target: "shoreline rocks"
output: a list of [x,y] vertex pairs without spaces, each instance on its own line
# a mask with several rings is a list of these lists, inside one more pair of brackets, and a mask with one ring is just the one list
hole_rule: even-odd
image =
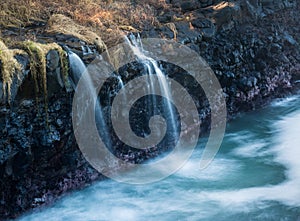
[[[177,40],[195,50],[208,62],[221,83],[226,99],[229,119],[239,113],[259,108],[267,104],[274,98],[283,97],[294,92],[300,88],[300,81],[299,18],[298,12],[299,8],[295,1],[244,0],[227,3],[213,0],[185,1],[170,1],[175,9],[160,19],[166,22],[160,27],[156,26],[145,28],[141,33],[141,37],[164,37]],[[73,91],[65,88],[61,74],[58,52],[52,49],[47,55],[48,123],[43,102],[37,103],[33,87],[33,80],[29,72],[29,58],[22,55],[15,56],[17,60],[23,64],[24,78],[20,87],[20,82],[13,83],[14,99],[11,105],[5,104],[0,104],[0,123],[1,127],[0,150],[0,220],[16,217],[28,210],[53,203],[57,198],[71,190],[82,188],[94,181],[105,178],[92,168],[83,157],[77,146],[72,127],[71,116]],[[51,36],[47,35],[37,36],[44,42],[53,41],[66,44],[87,63],[91,62],[97,54],[97,46],[91,44],[73,36],[57,33]],[[116,149],[116,155],[132,162],[140,162],[156,156],[164,150],[154,148],[143,153],[124,148],[121,143]],[[193,82],[185,78],[184,72],[171,65],[161,63],[169,76],[183,81],[187,88],[193,88]],[[209,108],[205,102],[200,102],[203,106],[198,105],[199,110],[203,123],[203,130],[209,129]],[[132,72],[121,73],[128,81],[142,69],[138,65],[130,67]],[[119,85],[115,78],[110,85]],[[174,15],[181,15],[181,19],[174,19]],[[109,105],[110,101],[105,99],[105,105]],[[0,100],[3,93],[1,86],[0,93]],[[196,95],[198,91],[190,91]],[[177,14],[179,8],[182,14]],[[175,25],[166,25],[171,22]]]

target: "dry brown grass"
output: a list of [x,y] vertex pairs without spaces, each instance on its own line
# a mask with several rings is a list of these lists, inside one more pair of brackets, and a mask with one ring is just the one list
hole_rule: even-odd
[[67,35],[71,35],[80,39],[90,44],[94,44],[96,45],[99,52],[103,52],[106,48],[105,44],[104,43],[98,35],[87,28],[76,23],[70,18],[60,14],[56,14],[56,15],[51,16],[47,24],[46,32],[51,34],[56,33],[62,33]]
[[32,24],[37,20],[46,22],[54,14],[61,14],[73,19],[78,23],[86,27],[88,26],[93,31],[97,33],[109,46],[119,42],[120,36],[123,32],[133,31],[137,31],[149,25],[158,25],[159,23],[157,19],[157,8],[167,8],[168,6],[164,0],[144,0],[136,1],[136,5],[133,5],[131,0],[53,0],[49,1],[45,0],[1,0],[0,9],[0,26],[4,27],[25,27]]
[[40,8],[42,8],[42,6],[39,1],[25,0],[17,0],[13,1],[9,0],[1,0],[0,9],[0,26],[9,27],[22,27],[30,24],[34,20],[38,20],[45,19],[47,15],[43,14],[46,12],[41,13]]

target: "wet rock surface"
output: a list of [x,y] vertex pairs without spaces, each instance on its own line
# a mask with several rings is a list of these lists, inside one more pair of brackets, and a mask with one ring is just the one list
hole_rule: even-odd
[[[187,1],[169,1],[174,9],[160,15],[161,26],[149,27],[141,31],[141,37],[163,37],[169,39],[174,39],[197,51],[210,65],[220,82],[226,99],[229,119],[242,111],[249,111],[266,105],[272,98],[285,96],[296,91],[300,86],[299,14],[299,5],[294,1],[259,0],[239,1],[229,3],[211,0]],[[2,86],[0,90],[0,132],[0,219],[15,217],[27,210],[52,203],[60,196],[70,190],[81,188],[95,180],[103,179],[103,176],[94,170],[83,157],[77,146],[72,127],[71,116],[73,92],[65,87],[61,74],[58,52],[52,49],[47,55],[47,72],[48,106],[46,115],[43,98],[36,99],[29,67],[29,58],[21,54],[15,57],[22,64],[23,70],[13,81],[12,88],[12,104],[5,103]],[[183,85],[195,99],[202,123],[202,131],[209,129],[209,122],[210,112],[207,100],[198,86],[184,71],[173,65],[160,62],[167,75]],[[98,54],[97,47],[71,35],[57,33],[52,35],[39,34],[38,38],[40,42],[56,42],[62,45],[66,45],[74,52],[79,55],[86,64],[92,61]],[[143,151],[137,151],[124,145],[112,136],[114,143],[114,153],[126,161],[141,163],[158,155],[163,151],[168,151],[164,144],[160,147],[153,147]],[[105,112],[109,113],[111,101],[119,89],[119,84],[117,78],[112,78],[107,83],[100,95]],[[118,72],[125,83],[139,75],[145,71],[141,65],[133,63]],[[143,115],[135,114],[131,123],[136,125],[135,129],[137,134],[147,133],[147,120]],[[105,90],[110,88],[113,92],[109,94]],[[144,104],[136,104],[136,109]]]
[[10,110],[4,108],[0,110],[1,118],[2,137],[0,142],[1,152],[0,166],[1,182],[1,202],[0,211],[3,217],[8,217],[34,207],[47,203],[52,203],[54,199],[68,190],[82,187],[85,184],[99,178],[100,174],[94,171],[83,158],[76,147],[75,139],[72,130],[70,114],[71,104],[71,94],[63,93],[65,95],[58,95],[54,96],[49,100],[48,123],[46,121],[43,104],[41,104],[37,107],[35,102],[31,100],[24,100]]

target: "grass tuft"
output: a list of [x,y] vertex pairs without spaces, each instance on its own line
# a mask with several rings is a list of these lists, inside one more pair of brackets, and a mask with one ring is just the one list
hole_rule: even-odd
[[[0,26],[4,28],[11,27],[20,28],[36,24],[36,21],[42,21],[46,23],[50,18],[50,24],[49,30],[54,31],[54,27],[59,28],[57,31],[61,31],[67,25],[74,25],[75,30],[67,29],[68,32],[74,32],[88,30],[94,32],[110,47],[115,45],[122,41],[122,35],[127,32],[141,30],[154,25],[160,25],[157,16],[161,11],[170,8],[165,0],[142,0],[138,1],[130,0],[54,0],[50,1],[38,0],[1,0],[0,9]],[[90,41],[94,42],[99,46],[99,50],[104,48],[100,40],[97,41],[92,35],[87,34],[86,38]],[[80,35],[85,35],[85,32]],[[75,21],[74,23],[71,19]]]

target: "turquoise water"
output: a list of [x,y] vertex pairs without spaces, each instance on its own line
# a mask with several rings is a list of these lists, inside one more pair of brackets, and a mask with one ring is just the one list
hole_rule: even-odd
[[61,199],[53,206],[31,214],[27,214],[18,220],[25,221],[56,220],[119,220],[136,220],[140,221],[147,220],[164,221],[185,220],[192,221],[197,220],[234,221],[253,220],[300,221],[300,96],[295,96],[290,98],[276,101],[268,107],[252,113],[243,114],[228,124],[227,131],[221,148],[216,157],[209,167],[202,171],[198,170],[201,153],[201,148],[197,148],[188,163],[175,174],[161,181],[147,185],[128,185],[109,180],[99,182],[88,188],[71,194]]

